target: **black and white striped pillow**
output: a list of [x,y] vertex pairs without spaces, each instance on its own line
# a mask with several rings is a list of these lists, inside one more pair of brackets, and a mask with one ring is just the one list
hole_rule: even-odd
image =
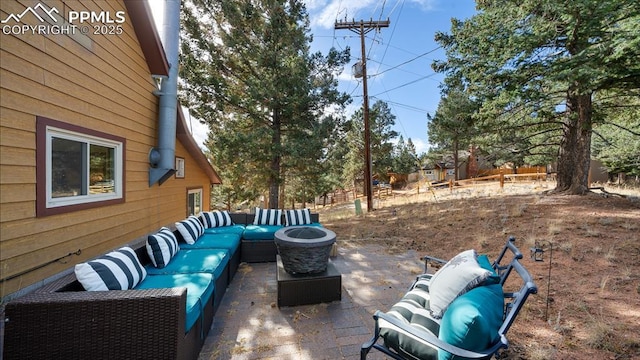
[[205,229],[210,228],[226,226],[230,226],[234,224],[228,211],[214,211],[212,212],[201,212],[200,217]]
[[255,216],[253,224],[256,225],[281,225],[281,219],[282,211],[278,209],[263,209],[256,207],[255,210]]
[[192,215],[186,219],[182,221],[175,223],[177,230],[179,231],[186,243],[190,244],[194,244],[198,239],[204,232],[204,229],[202,224],[198,218]]
[[[437,337],[439,334],[440,322],[431,316],[428,306],[429,306],[430,297],[429,293],[421,288],[416,287],[405,295],[401,300],[393,306],[387,314],[398,319],[402,323],[408,327],[416,327],[428,332]],[[384,340],[385,345],[393,349],[401,354],[410,355],[411,358],[428,359],[438,359],[438,351],[424,342],[407,332],[402,328],[394,325],[382,319],[379,320],[380,331],[380,335]]]
[[155,234],[148,236],[146,246],[147,252],[153,264],[157,268],[164,268],[178,251],[179,249],[178,241],[172,231],[169,228],[163,227]]
[[147,273],[137,257],[133,249],[129,247],[124,247],[106,254],[94,260],[84,263],[76,264],[74,269],[76,277],[83,287],[88,291],[125,290],[134,288],[138,284],[146,277]]
[[292,210],[286,210],[285,215],[286,226],[303,225],[312,223],[310,209],[297,209]]

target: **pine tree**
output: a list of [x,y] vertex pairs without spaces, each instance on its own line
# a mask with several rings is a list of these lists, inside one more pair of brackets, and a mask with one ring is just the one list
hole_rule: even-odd
[[[181,62],[182,98],[194,110],[194,114],[210,126],[209,149],[219,167],[231,167],[235,170],[221,171],[232,177],[226,180],[237,186],[250,187],[268,195],[269,208],[279,208],[280,189],[290,174],[310,174],[300,165],[313,166],[320,161],[318,150],[336,129],[340,116],[327,115],[329,107],[340,113],[349,100],[348,96],[337,91],[336,77],[348,59],[348,48],[343,52],[331,50],[327,56],[309,53],[310,34],[308,18],[303,2],[295,0],[236,0],[226,1],[188,0],[183,7],[183,24]],[[245,192],[243,196],[252,196],[254,192]]]
[[598,106],[594,99],[598,92],[614,89],[632,90],[640,87],[640,30],[640,3],[632,1],[602,0],[577,0],[569,2],[558,0],[527,0],[516,2],[500,0],[477,0],[478,14],[465,21],[452,20],[451,34],[438,33],[435,38],[447,51],[447,61],[434,63],[435,70],[446,73],[446,86],[452,88],[464,87],[482,106],[477,115],[485,130],[494,133],[499,129],[512,132],[517,142],[511,150],[517,153],[525,151],[522,140],[531,140],[530,147],[551,146],[557,153],[557,178],[556,191],[582,195],[588,191],[588,176],[591,154],[591,140],[594,128],[601,119],[593,116]]

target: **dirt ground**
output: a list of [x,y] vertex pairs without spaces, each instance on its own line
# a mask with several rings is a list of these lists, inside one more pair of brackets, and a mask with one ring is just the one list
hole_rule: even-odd
[[[640,198],[637,191],[624,197],[593,193],[585,196],[552,195],[548,191],[553,185],[537,183],[504,186],[501,190],[496,185],[462,189],[424,191],[419,195],[412,189],[374,202],[376,211],[356,217],[352,203],[318,209],[325,224],[337,233],[339,241],[378,241],[384,243],[390,253],[405,252],[408,248],[447,260],[459,252],[471,248],[495,257],[509,234],[516,237],[516,243],[525,255],[523,262],[533,276],[539,291],[529,299],[508,335],[511,345],[504,358],[512,359],[640,359]],[[529,257],[530,248],[537,245],[544,250],[543,261],[536,262]]]

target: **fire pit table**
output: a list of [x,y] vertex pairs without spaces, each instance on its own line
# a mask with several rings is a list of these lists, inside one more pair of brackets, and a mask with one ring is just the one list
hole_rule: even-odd
[[324,272],[326,270],[331,249],[336,240],[336,234],[332,231],[323,227],[307,226],[293,226],[283,228],[277,231],[274,236],[274,240],[281,258],[285,271],[291,274],[311,274]]
[[274,235],[274,240],[278,250],[277,262],[278,306],[291,306],[313,304],[341,300],[341,275],[329,259],[331,249],[337,239],[334,232],[323,227],[303,226],[293,226],[278,230]]

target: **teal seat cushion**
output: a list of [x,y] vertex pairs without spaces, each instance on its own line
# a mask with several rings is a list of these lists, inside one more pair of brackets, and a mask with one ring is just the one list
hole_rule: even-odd
[[312,223],[300,225],[301,226],[309,226],[322,227],[322,224],[318,222],[312,222]]
[[275,232],[284,227],[280,225],[247,225],[243,233],[242,238],[245,240],[273,240]]
[[192,249],[190,250],[180,250],[165,267],[160,269],[147,266],[146,269],[149,274],[179,274],[205,272],[213,274],[216,280],[220,277],[228,263],[230,258],[229,249]]
[[135,289],[147,289],[174,288],[183,287],[187,289],[185,334],[186,334],[203,315],[204,306],[209,302],[213,301],[214,282],[213,275],[208,273],[195,273],[191,274],[177,274],[155,275],[147,276]]
[[[474,351],[480,351],[486,349],[499,340],[498,331],[502,323],[504,298],[502,287],[499,283],[477,287],[460,296],[453,301],[445,312],[440,324],[439,338],[448,343],[461,348]],[[438,360],[462,359],[439,349],[438,354]]]
[[208,228],[204,229],[204,233],[207,234],[229,234],[227,233],[242,235],[245,229],[245,225],[239,224],[235,224],[233,225]]
[[201,235],[194,244],[180,243],[180,249],[228,249],[230,254],[234,254],[237,250],[240,244],[240,234],[230,233],[207,233],[205,229],[205,234]]

